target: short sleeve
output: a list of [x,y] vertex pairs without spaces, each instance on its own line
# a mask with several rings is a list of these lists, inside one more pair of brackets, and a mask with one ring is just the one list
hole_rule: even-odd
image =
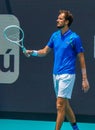
[[84,49],[82,45],[82,42],[79,36],[77,36],[76,38],[75,36],[74,43],[74,47],[76,51],[77,54],[85,51],[84,50]]
[[53,42],[54,44],[53,39],[54,36],[53,33],[49,40],[47,44],[47,46],[50,46],[48,47],[53,48]]

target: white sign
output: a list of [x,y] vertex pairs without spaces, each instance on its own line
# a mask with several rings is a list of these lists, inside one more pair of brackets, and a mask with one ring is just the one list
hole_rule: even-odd
[[4,28],[10,25],[18,25],[19,27],[19,22],[17,18],[13,15],[0,15],[0,83],[6,84],[10,84],[15,82],[18,78],[19,74],[19,47],[11,43],[5,39],[4,40],[3,32]]

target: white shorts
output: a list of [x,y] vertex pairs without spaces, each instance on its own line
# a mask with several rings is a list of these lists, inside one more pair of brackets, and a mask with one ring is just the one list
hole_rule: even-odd
[[64,98],[71,99],[72,93],[73,88],[75,80],[75,74],[62,74],[60,75],[53,75],[54,86],[55,94],[56,92],[56,97],[60,97]]

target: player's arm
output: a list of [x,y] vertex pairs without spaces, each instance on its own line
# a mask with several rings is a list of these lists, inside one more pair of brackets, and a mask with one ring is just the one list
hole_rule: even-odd
[[84,92],[88,91],[89,87],[89,83],[87,77],[86,67],[85,60],[84,53],[79,53],[78,55],[80,63],[82,75],[82,88],[84,91]]
[[32,56],[44,57],[45,56],[51,51],[51,48],[47,46],[46,45],[43,49],[37,50],[27,50],[26,52],[26,56],[28,54]]

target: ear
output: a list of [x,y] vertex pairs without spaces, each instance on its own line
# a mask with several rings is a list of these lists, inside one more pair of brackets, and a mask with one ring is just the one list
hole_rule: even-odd
[[66,19],[65,24],[68,25],[69,23],[68,19],[67,21]]

